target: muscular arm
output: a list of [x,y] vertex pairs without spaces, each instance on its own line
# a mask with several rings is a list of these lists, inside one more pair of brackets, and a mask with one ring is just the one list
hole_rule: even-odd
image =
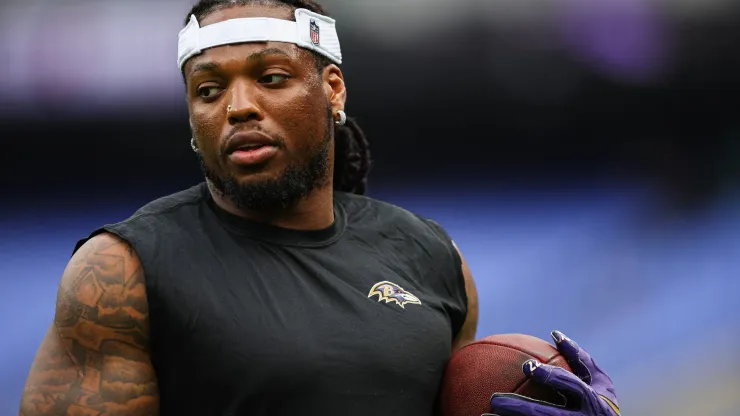
[[462,270],[464,278],[466,292],[468,300],[468,311],[466,316],[466,320],[457,337],[452,349],[453,353],[468,344],[474,341],[476,336],[478,320],[478,296],[474,280],[471,272],[460,250],[455,245],[462,262]]
[[20,409],[20,416],[157,416],[159,403],[156,377],[149,358],[148,335],[148,310],[142,266],[138,257],[129,245],[112,235],[102,234],[88,241],[73,257],[64,272],[59,290],[54,321],[44,339],[33,363],[22,398]]

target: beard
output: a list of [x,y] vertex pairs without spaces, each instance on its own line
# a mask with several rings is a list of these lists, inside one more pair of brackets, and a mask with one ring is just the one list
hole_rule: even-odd
[[230,199],[239,209],[255,211],[264,210],[287,209],[292,207],[316,189],[325,186],[329,180],[329,168],[328,157],[332,140],[331,129],[334,125],[330,107],[328,113],[328,122],[325,135],[317,145],[311,148],[306,158],[288,164],[278,177],[245,184],[240,183],[234,176],[228,173],[218,173],[208,165],[201,152],[196,153],[204,176],[211,182],[213,188],[223,196]]

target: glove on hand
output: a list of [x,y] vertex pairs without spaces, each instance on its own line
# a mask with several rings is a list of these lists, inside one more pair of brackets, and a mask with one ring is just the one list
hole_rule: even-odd
[[560,368],[530,360],[524,363],[523,370],[526,376],[532,378],[534,381],[553,388],[566,398],[566,406],[559,406],[532,399],[514,393],[495,393],[491,399],[492,413],[482,416],[621,416],[612,380],[596,364],[588,353],[559,331],[552,331],[552,336],[558,349],[574,372],[572,373]]

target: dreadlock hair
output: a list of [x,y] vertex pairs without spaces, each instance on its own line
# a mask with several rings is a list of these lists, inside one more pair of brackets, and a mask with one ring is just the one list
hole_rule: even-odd
[[[367,179],[371,166],[371,156],[368,140],[354,118],[348,117],[345,126],[335,125],[334,133],[335,147],[333,185],[335,190],[362,195],[367,191]],[[272,5],[286,7],[293,9],[303,8],[322,15],[329,16],[323,7],[311,0],[200,0],[192,7],[185,20],[185,26],[189,22],[190,16],[194,14],[199,21],[214,11],[252,4],[257,5]],[[332,63],[328,58],[313,51],[309,51],[315,56],[317,71],[321,72]]]

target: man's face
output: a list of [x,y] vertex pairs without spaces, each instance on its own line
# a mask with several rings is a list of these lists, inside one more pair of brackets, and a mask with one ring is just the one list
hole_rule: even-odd
[[[293,44],[277,42],[226,45],[208,49],[188,61],[184,69],[192,130],[200,151],[199,156],[205,175],[218,190],[241,208],[254,209],[288,207],[315,189],[326,185],[331,175],[333,121],[332,116],[332,102],[337,103],[331,79],[341,78],[341,72],[334,66],[321,72],[317,71],[315,56]],[[288,19],[293,12],[288,8],[272,6],[248,5],[213,12],[200,21],[202,27],[229,19],[249,17],[265,17]]]

